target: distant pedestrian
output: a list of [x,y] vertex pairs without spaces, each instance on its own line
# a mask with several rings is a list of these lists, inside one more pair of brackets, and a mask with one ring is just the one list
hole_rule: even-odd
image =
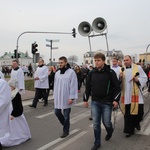
[[80,94],[81,87],[82,82],[81,84],[82,81],[82,74],[81,70],[79,66],[76,66],[75,68],[75,72],[77,76],[78,86],[78,91]]
[[124,113],[124,133],[128,134],[125,136],[128,137],[129,137],[133,135],[135,131],[135,127],[137,130],[141,130],[140,123],[142,120],[144,113],[144,102],[143,97],[141,92],[143,87],[145,86],[147,81],[147,77],[144,71],[140,65],[133,64],[131,56],[128,55],[124,57],[124,61],[125,69],[120,75],[121,78],[122,76],[122,92],[121,96],[122,108],[121,108]]
[[0,79],[4,79],[4,75],[0,70]]
[[115,72],[117,76],[117,77],[119,81],[119,77],[121,70],[121,68],[118,64],[118,59],[117,58],[113,58],[112,63],[111,70],[112,68]]
[[12,68],[11,75],[10,79],[16,79],[18,83],[17,86],[17,88],[20,94],[26,93],[25,92],[25,83],[23,70],[19,67],[18,59],[17,61],[16,59],[12,61]]
[[69,65],[67,65],[67,58],[63,56],[59,58],[59,67],[60,67],[56,73],[55,72],[54,87],[54,102],[55,114],[62,125],[63,127],[63,134],[59,137],[64,138],[69,135],[70,123],[70,117],[71,107],[72,105],[78,97],[77,86],[77,78],[75,73],[74,70],[70,69]]
[[55,75],[54,68],[55,67],[51,66],[50,65],[48,75],[49,87],[47,91],[48,97],[49,95],[50,90],[54,91],[53,90],[54,84],[54,77]]
[[37,106],[37,104],[39,100],[39,98],[43,97],[44,101],[44,105],[42,106],[46,106],[48,105],[47,94],[47,89],[49,88],[48,81],[48,67],[44,65],[44,60],[42,59],[41,58],[38,62],[38,66],[35,72],[34,77],[35,82],[34,83],[35,90],[35,94],[32,104],[28,106],[31,107],[36,108]]
[[33,75],[33,68],[31,64],[31,62],[28,67],[28,76],[32,77]]
[[119,82],[117,78],[116,74],[109,66],[105,64],[105,55],[101,53],[97,53],[94,55],[95,67],[89,74],[87,78],[86,89],[85,91],[84,104],[85,107],[88,107],[88,101],[90,94],[92,98],[92,104],[91,108],[92,110],[93,126],[95,139],[94,146],[90,149],[93,150],[97,150],[101,145],[101,118],[107,132],[105,139],[107,141],[111,138],[114,130],[112,124],[111,119],[112,109],[118,107],[118,102],[120,99],[119,94],[121,89],[120,88]]

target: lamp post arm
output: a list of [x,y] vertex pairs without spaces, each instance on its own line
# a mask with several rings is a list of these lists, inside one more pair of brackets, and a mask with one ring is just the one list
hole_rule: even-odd
[[[50,32],[36,31],[26,31],[22,33],[18,36],[16,45],[16,49],[17,51],[16,52],[18,53],[18,46],[19,48],[18,44],[19,46],[19,40],[22,35],[29,33],[36,33],[49,34],[71,34],[73,33],[63,32]],[[17,54],[16,59],[18,59],[18,55]]]

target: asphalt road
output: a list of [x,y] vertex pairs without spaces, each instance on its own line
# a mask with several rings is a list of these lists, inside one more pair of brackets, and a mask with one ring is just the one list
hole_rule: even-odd
[[[53,112],[54,108],[53,100],[51,95],[49,102],[48,107],[43,107],[43,103],[39,101],[37,108],[35,109],[28,106],[31,102],[31,100],[23,101],[24,108],[24,112],[32,134],[32,139],[29,140],[21,145],[7,148],[4,148],[4,150],[90,150],[93,145],[94,139],[93,134],[92,123],[89,119],[90,115],[90,108],[84,108],[82,100],[82,93],[79,93],[79,99],[77,102],[77,104],[72,107],[71,118],[71,124],[70,135],[64,139],[58,138],[62,133],[62,126],[61,126]],[[129,138],[126,138],[123,132],[123,114],[119,111],[115,113],[117,116],[115,126],[115,130],[112,138],[107,142],[104,140],[106,132],[102,124],[102,143],[101,150],[150,150],[150,114],[147,114],[142,123],[142,128],[140,132],[136,131],[136,134]],[[145,101],[145,111],[149,110],[149,105],[150,95],[148,98],[146,90],[144,93],[146,98]],[[114,113],[113,111],[112,118],[112,122],[114,119]]]

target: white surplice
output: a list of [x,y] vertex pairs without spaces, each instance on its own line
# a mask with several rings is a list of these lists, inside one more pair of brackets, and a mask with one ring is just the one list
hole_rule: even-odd
[[37,67],[36,71],[34,75],[34,78],[38,77],[39,79],[40,80],[35,80],[35,82],[34,87],[37,88],[44,89],[48,89],[49,88],[48,73],[48,67],[47,66],[43,66],[41,67]]
[[112,66],[111,65],[111,70],[112,68],[115,72],[117,76],[117,77],[119,81],[119,76],[121,71],[121,67],[119,66],[116,67]]
[[[129,81],[133,78],[132,72],[132,68],[127,68],[129,69],[125,69],[125,96],[124,94],[125,98],[125,104],[131,104],[132,89],[133,85],[133,81]],[[141,91],[139,89],[139,104],[143,104],[144,102],[143,97],[141,93],[142,89],[146,84],[147,80],[147,76],[141,66],[138,66],[139,71],[139,75],[138,78],[141,85],[140,87]]]
[[60,74],[60,70],[57,71],[55,75],[54,84],[54,105],[55,109],[66,109],[71,107],[72,106],[68,104],[68,100],[70,99],[74,99],[74,104],[75,102],[78,97],[78,87],[77,78],[75,72],[71,69],[67,69],[64,74]]
[[11,74],[11,79],[16,79],[18,83],[17,82],[17,87],[19,91],[22,90],[21,94],[22,93],[26,92],[25,91],[25,87],[24,74],[21,68],[20,68],[17,70],[12,69]]
[[10,132],[10,120],[9,120],[11,104],[11,93],[10,88],[8,84],[4,79],[0,79],[0,137],[3,137],[5,134]]

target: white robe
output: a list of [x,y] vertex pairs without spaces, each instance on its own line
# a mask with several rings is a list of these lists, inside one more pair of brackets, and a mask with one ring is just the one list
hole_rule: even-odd
[[0,137],[3,137],[6,133],[10,132],[10,119],[9,121],[11,102],[11,93],[10,88],[8,84],[4,79],[0,79]]
[[[130,81],[133,77],[132,72],[132,68],[127,68],[129,69],[125,69],[125,104],[131,104],[132,89],[133,85],[133,80],[131,83]],[[141,66],[138,66],[139,70],[139,74],[138,78],[141,85],[140,87],[142,92],[142,88],[146,85],[147,80],[147,76]],[[142,95],[139,89],[139,104],[143,104],[144,102]]]
[[54,107],[57,109],[64,109],[71,108],[71,105],[68,104],[68,100],[70,99],[74,99],[74,104],[75,102],[78,97],[78,87],[77,78],[75,73],[72,69],[68,69],[64,74],[60,74],[60,70],[56,72],[54,82]]
[[21,68],[20,68],[17,70],[12,69],[11,74],[11,80],[13,78],[17,80],[18,82],[17,87],[19,91],[22,90],[20,93],[24,93],[25,91],[25,85],[24,78],[24,74]]
[[[18,145],[26,141],[31,138],[30,128],[29,130],[29,128],[26,120],[24,114],[22,114],[22,115],[18,117],[14,117],[14,119],[12,120],[10,120],[10,116],[12,111],[12,106],[11,108],[9,107],[10,108],[9,111],[9,116],[8,118],[10,121],[8,125],[10,126],[10,131],[6,133],[6,134],[1,137],[0,138],[0,142],[4,148],[5,147],[6,147]],[[18,92],[18,90],[14,90],[14,92],[13,90],[11,94],[13,99],[15,96]]]
[[115,72],[117,76],[117,77],[119,81],[119,76],[121,71],[121,67],[118,66],[116,67],[111,66],[111,70],[112,68]]
[[0,70],[0,79],[4,79],[4,75]]
[[2,146],[6,147],[18,145],[26,141],[31,138],[31,134],[27,123],[25,118],[24,114],[20,115],[22,116],[16,117],[12,120],[10,122],[10,133],[6,133],[5,136],[4,136],[0,138],[0,142],[2,145]]
[[36,71],[34,75],[34,78],[39,77],[39,80],[35,80],[34,88],[35,87],[36,88],[44,89],[48,89],[49,88],[48,73],[48,67],[46,66],[42,66],[44,67],[37,67]]

